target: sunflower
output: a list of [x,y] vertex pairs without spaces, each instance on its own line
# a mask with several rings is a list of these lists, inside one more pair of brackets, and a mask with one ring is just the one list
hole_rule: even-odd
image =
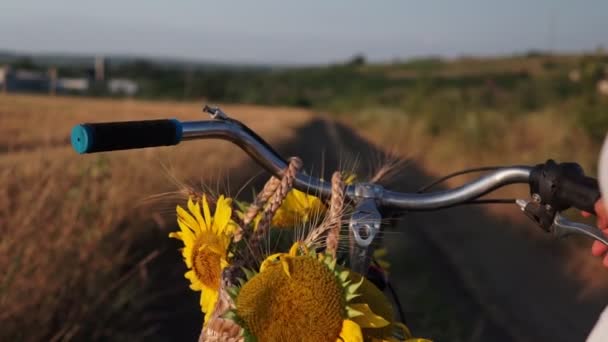
[[[362,282],[358,292],[360,295],[352,300],[353,303],[366,303],[372,311],[391,323],[383,327],[375,328],[366,328],[362,329],[362,333],[366,341],[379,342],[398,342],[402,341],[411,342],[430,342],[430,340],[419,338],[414,338],[411,333],[408,327],[402,323],[393,321],[394,312],[391,304],[382,291],[381,291],[371,282],[356,272],[349,272],[349,280],[352,282]],[[400,336],[404,339],[396,339],[396,335]]]
[[279,228],[290,228],[296,226],[301,223],[308,223],[310,220],[318,218],[325,214],[327,208],[319,198],[293,188],[287,195],[282,204],[276,212],[272,220],[272,226]]
[[[181,206],[177,205],[177,217],[180,231],[170,233],[169,237],[176,238],[183,241],[184,245],[182,254],[188,270],[185,274],[186,278],[190,280],[190,289],[197,291],[202,291],[200,301],[201,308],[205,315],[205,323],[210,316],[217,301],[222,272],[228,264],[227,255],[232,236],[236,228],[236,224],[231,219],[232,210],[230,198],[219,197],[216,203],[215,212],[212,217],[206,196],[202,195],[202,203],[194,200],[190,197],[187,204],[188,210],[184,210]],[[201,204],[203,213],[201,215]]]
[[363,341],[362,328],[380,328],[390,325],[389,321],[373,313],[366,303],[353,303],[352,299],[360,295],[356,292],[362,283],[349,281],[349,272],[336,266],[336,259],[328,255],[308,251],[304,246],[296,242],[288,253],[275,254],[267,258],[260,268],[260,273],[252,276],[240,288],[233,292],[236,306],[231,317],[245,329],[246,336],[251,336],[260,341]]

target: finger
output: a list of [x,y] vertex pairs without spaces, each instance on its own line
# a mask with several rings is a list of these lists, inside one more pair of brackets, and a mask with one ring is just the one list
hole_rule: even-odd
[[598,257],[602,256],[608,252],[608,246],[599,241],[594,241],[592,247],[591,252],[592,250],[592,255]]
[[585,211],[581,211],[581,215],[586,218],[590,217],[591,215],[591,213]]
[[598,215],[606,215],[606,207],[605,207],[603,199],[602,200],[601,198],[597,200],[594,205],[594,209]]
[[608,268],[608,255],[606,255],[603,260],[603,265]]
[[598,218],[603,218],[604,220],[605,221],[608,216],[607,214],[606,207],[604,204],[604,201],[601,199],[595,202],[594,209]]
[[608,228],[608,219],[605,217],[598,217],[596,223],[597,227],[600,229],[604,230]]

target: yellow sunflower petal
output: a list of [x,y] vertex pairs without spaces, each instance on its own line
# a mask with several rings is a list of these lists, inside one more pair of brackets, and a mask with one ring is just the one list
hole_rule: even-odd
[[221,261],[221,269],[223,270],[227,267],[229,266],[229,262],[224,258],[221,258],[220,263]]
[[374,257],[379,258],[383,257],[387,255],[387,249],[385,248],[377,248],[379,249],[375,249],[373,255],[374,253]]
[[182,233],[180,232],[170,232],[168,236],[171,238],[175,238],[181,240],[183,240],[181,236]]
[[223,233],[230,220],[232,214],[231,203],[230,199],[225,199],[223,195],[217,200],[216,208],[215,212],[213,225],[216,232]]
[[266,269],[271,265],[272,265],[278,261],[280,256],[284,254],[282,253],[276,253],[267,257],[262,263],[260,267],[260,272],[262,272]]
[[216,243],[212,243],[214,244],[203,244],[199,249],[199,251],[208,250],[215,254],[220,255],[220,256],[225,254],[226,253],[226,249],[224,245],[220,245]]
[[206,223],[208,229],[211,228],[212,230],[212,221],[211,223],[212,218],[211,216],[209,207],[206,196],[207,195],[203,194],[202,204],[203,208],[202,207],[204,214],[204,219]]
[[190,280],[190,288],[195,291],[201,291],[202,289],[202,285],[201,283],[196,276],[194,272],[195,271],[190,270],[186,272],[184,276],[188,279]]
[[336,342],[363,342],[363,338],[360,326],[356,323],[348,319],[343,321],[342,329],[338,338]]
[[230,244],[234,235],[233,233],[229,234],[221,234],[218,236],[219,240],[219,243],[222,247],[224,251],[227,251]]
[[186,244],[184,248],[182,250],[182,255],[186,264],[186,265],[189,269],[192,268],[193,262],[192,258],[193,246],[194,248],[193,244]]
[[391,323],[381,316],[374,314],[367,304],[358,303],[348,305],[353,309],[364,314],[352,318],[352,320],[358,324],[362,328],[381,328],[386,326]]
[[293,200],[296,202],[299,207],[301,207],[306,208],[309,204],[310,203],[308,199],[307,194],[303,192],[296,189],[293,189],[291,192]]
[[187,222],[179,218],[178,219],[178,225],[180,228],[181,232],[180,236],[181,240],[185,243],[189,243],[194,241],[195,239],[195,234],[189,226]]
[[284,272],[285,272],[288,277],[291,277],[290,267],[291,267],[289,262],[290,258],[288,257],[282,257],[281,259],[280,257],[280,262]]
[[198,223],[201,230],[202,231],[206,229],[208,229],[207,223],[203,220],[203,218],[201,214],[200,205],[197,201],[196,203],[192,200],[191,196],[188,201],[188,207],[189,211],[193,214]]
[[288,194],[282,204],[274,215],[272,222],[272,226],[279,228],[290,228],[301,223],[306,223],[312,218],[316,218],[323,214],[326,209],[321,200],[317,197],[295,189],[292,189]]
[[355,182],[357,178],[357,175],[353,173],[346,173],[344,176],[343,174],[344,182],[347,185],[349,185]]
[[305,244],[299,241],[296,241],[291,247],[288,254],[291,256],[297,256],[300,250],[301,248],[303,252],[303,254],[308,254],[308,249]]
[[237,224],[233,221],[229,219],[228,223],[224,226],[223,231],[224,235],[227,236],[231,236],[236,235],[239,230],[239,228]]
[[193,233],[199,233],[200,229],[199,225],[194,217],[184,209],[180,206],[178,205],[176,209],[178,221],[178,224],[181,220]]
[[219,293],[217,289],[207,288],[209,287],[204,287],[202,293],[200,301],[201,308],[203,312],[208,313],[212,312],[215,307],[216,303],[218,299]]

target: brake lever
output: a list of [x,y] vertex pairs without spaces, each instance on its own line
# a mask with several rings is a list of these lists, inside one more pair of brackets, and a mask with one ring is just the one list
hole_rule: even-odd
[[563,216],[561,214],[557,213],[554,219],[553,224],[551,228],[551,232],[558,238],[564,237],[570,235],[585,235],[599,241],[608,246],[608,240],[600,229],[596,227],[589,225],[569,220]]
[[578,222],[572,221],[566,218],[549,206],[540,204],[536,201],[531,202],[519,199],[515,202],[524,213],[545,231],[553,235],[558,238],[562,238],[571,235],[584,235],[593,239],[599,241],[608,246],[608,240],[600,229],[596,227]]

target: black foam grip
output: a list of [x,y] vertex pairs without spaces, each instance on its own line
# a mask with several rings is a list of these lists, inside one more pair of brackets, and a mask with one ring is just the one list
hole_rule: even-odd
[[554,210],[561,211],[573,207],[595,214],[594,206],[596,202],[600,197],[600,193],[598,183],[596,179],[585,176],[583,169],[576,163],[558,163],[548,159],[546,163],[537,165],[532,171],[530,177],[530,189],[532,194],[536,194],[540,196],[542,204],[549,204]]
[[562,180],[560,188],[560,197],[568,198],[572,206],[581,210],[596,214],[594,208],[596,201],[601,197],[597,180],[593,178],[584,176],[582,177],[566,177]]
[[180,142],[182,130],[179,121],[170,119],[165,119],[161,120],[134,121],[120,122],[96,123],[87,123],[80,125],[86,132],[84,133],[89,140],[84,153],[88,153],[151,147],[158,146],[176,145]]

